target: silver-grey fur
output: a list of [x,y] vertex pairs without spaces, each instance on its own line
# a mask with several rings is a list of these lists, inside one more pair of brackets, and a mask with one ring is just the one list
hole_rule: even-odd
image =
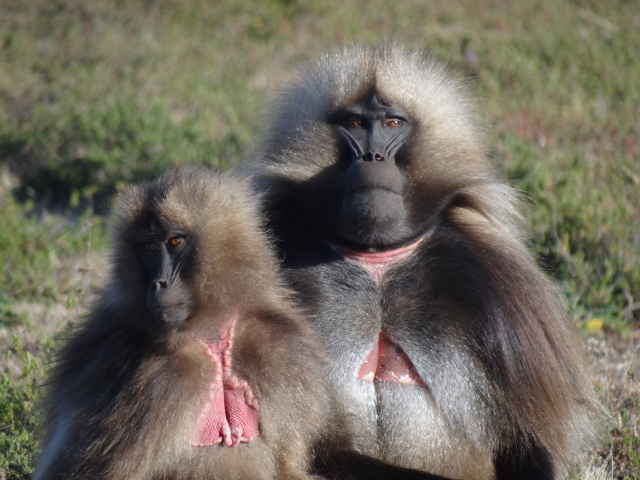
[[[516,191],[501,179],[486,155],[481,124],[464,82],[452,76],[443,63],[393,44],[376,49],[353,47],[325,55],[280,91],[269,110],[269,124],[246,169],[267,197],[266,206],[290,283],[324,339],[331,361],[327,371],[346,435],[328,442],[327,458],[344,451],[358,452],[392,464],[463,479],[520,478],[561,478],[579,458],[592,434],[598,404],[591,384],[582,368],[582,344],[550,281],[542,274],[526,248]],[[339,236],[335,228],[345,178],[339,141],[332,118],[344,108],[373,95],[404,110],[415,127],[403,154],[404,202],[410,218],[411,238],[422,237],[422,243],[410,257],[386,270],[378,285],[363,270],[327,246]],[[403,348],[427,387],[370,382],[355,378],[359,368],[381,329]],[[333,459],[318,464],[330,472]]]

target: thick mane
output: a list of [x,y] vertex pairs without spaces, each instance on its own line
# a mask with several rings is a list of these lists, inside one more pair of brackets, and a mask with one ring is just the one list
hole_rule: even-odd
[[[573,465],[589,438],[598,404],[587,376],[582,371],[582,345],[552,283],[542,273],[527,248],[518,194],[487,156],[483,122],[465,80],[450,73],[444,62],[390,43],[379,48],[350,47],[328,54],[301,70],[297,78],[282,88],[271,107],[270,122],[247,167],[263,197],[287,277],[325,340],[331,360],[327,369],[337,403],[355,440],[347,449],[393,464],[464,479],[560,478]],[[417,389],[385,383],[393,378],[413,382]],[[334,468],[336,478],[365,478],[340,472],[347,462]],[[331,460],[319,458],[331,472]]]
[[389,44],[376,49],[351,46],[323,56],[316,62],[301,69],[297,76],[278,92],[267,114],[270,123],[253,153],[249,156],[250,162],[246,171],[254,175],[254,181],[270,200],[278,201],[284,192],[292,193],[291,184],[314,184],[318,178],[329,177],[338,189],[341,176],[329,173],[337,170],[338,147],[335,135],[328,119],[341,109],[374,93],[386,102],[402,107],[415,125],[409,156],[413,159],[408,174],[407,199],[417,206],[414,210],[424,210],[424,206],[442,198],[445,191],[451,203],[463,201],[501,228],[507,228],[514,236],[519,236],[522,220],[517,211],[518,193],[497,177],[495,169],[485,154],[483,127],[465,81],[452,75],[446,64],[428,55],[408,50],[396,44]]

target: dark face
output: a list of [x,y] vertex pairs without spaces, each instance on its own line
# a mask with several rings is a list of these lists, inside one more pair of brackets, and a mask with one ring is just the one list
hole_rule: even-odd
[[398,153],[409,138],[412,130],[412,125],[407,116],[401,109],[385,103],[374,95],[368,100],[345,108],[336,115],[333,121],[342,144],[341,162],[346,163],[339,235],[349,242],[368,249],[384,249],[402,242],[408,232],[406,221],[407,214],[403,198],[405,179],[398,165]]
[[192,307],[190,288],[187,280],[194,251],[193,239],[188,236],[183,232],[174,231],[148,231],[138,236],[138,254],[147,270],[149,277],[149,283],[146,298],[147,306],[158,326],[165,328],[178,328],[190,314]]

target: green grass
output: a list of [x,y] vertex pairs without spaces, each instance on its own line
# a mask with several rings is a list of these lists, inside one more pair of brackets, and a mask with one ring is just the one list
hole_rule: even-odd
[[[329,48],[356,41],[374,45],[387,38],[430,51],[467,77],[486,115],[491,156],[528,199],[533,251],[563,288],[572,318],[587,331],[590,320],[601,319],[605,327],[594,335],[635,338],[640,325],[640,69],[640,9],[633,0],[508,2],[487,0],[452,2],[352,0],[337,3],[324,0],[216,0],[165,1],[0,0],[0,225],[0,328],[22,335],[54,329],[37,324],[44,321],[32,312],[31,305],[83,304],[86,292],[84,259],[103,251],[106,241],[102,216],[113,193],[124,185],[152,178],[170,166],[191,162],[224,168],[238,163],[263,125],[262,111],[271,90],[288,77],[291,67]],[[638,436],[637,378],[628,378],[618,397],[606,400],[618,414],[602,447],[620,467],[616,479],[640,475]],[[43,371],[32,369],[21,379],[5,370],[0,408],[24,412],[24,431],[34,432],[29,403],[39,390],[30,390]],[[29,461],[37,436],[23,444],[18,428],[0,416],[0,433],[22,457],[0,456],[0,476],[11,470],[15,478],[26,478],[29,468],[7,467]],[[34,357],[44,354],[44,342],[30,342]],[[14,344],[0,344],[5,350],[16,351]]]
[[40,415],[37,407],[40,397],[39,379],[43,377],[48,363],[49,353],[48,349],[38,359],[22,349],[18,339],[15,335],[12,343],[22,365],[21,381],[17,382],[4,372],[0,372],[0,440],[0,470],[3,479],[12,480],[27,478],[33,473],[39,436],[38,424]]
[[0,273],[0,313],[5,312],[0,318],[0,325],[6,322],[16,322],[20,315],[11,312],[9,305],[14,301],[53,302],[62,300],[73,294],[77,288],[77,279],[72,273],[71,264],[90,249],[102,248],[105,244],[104,223],[100,218],[85,215],[72,220],[46,212],[34,213],[30,203],[21,206],[8,194],[4,201],[0,201],[0,222],[4,226],[0,231],[0,251],[2,255],[4,268]]

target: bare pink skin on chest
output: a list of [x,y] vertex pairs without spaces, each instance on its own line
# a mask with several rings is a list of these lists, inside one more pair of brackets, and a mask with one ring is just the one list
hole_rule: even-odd
[[379,285],[382,276],[390,266],[410,256],[421,243],[422,239],[419,240],[410,245],[393,250],[377,252],[363,252],[346,248],[341,246],[331,245],[334,251],[348,260],[358,265],[368,271]]
[[192,446],[208,446],[221,443],[227,446],[233,447],[238,445],[242,442],[250,442],[259,434],[258,402],[248,382],[238,377],[232,370],[232,352],[234,329],[237,318],[236,313],[222,330],[220,339],[214,342],[198,339],[198,343],[203,347],[204,352],[214,365],[214,374],[208,385],[206,401],[199,416],[198,421],[190,440]]
[[[412,363],[402,348],[390,339],[384,332],[380,332],[378,342],[365,358],[358,372],[357,377],[365,381],[380,382],[384,381],[397,382],[405,384],[425,386]],[[379,285],[380,284],[382,276],[391,265],[403,260],[412,254],[421,242],[422,239],[408,246],[393,250],[381,252],[361,252],[337,246],[332,246],[335,252],[368,271]]]
[[425,386],[412,363],[403,350],[383,333],[380,333],[378,343],[366,356],[358,372],[357,377],[365,381],[380,382],[386,381],[414,385]]

